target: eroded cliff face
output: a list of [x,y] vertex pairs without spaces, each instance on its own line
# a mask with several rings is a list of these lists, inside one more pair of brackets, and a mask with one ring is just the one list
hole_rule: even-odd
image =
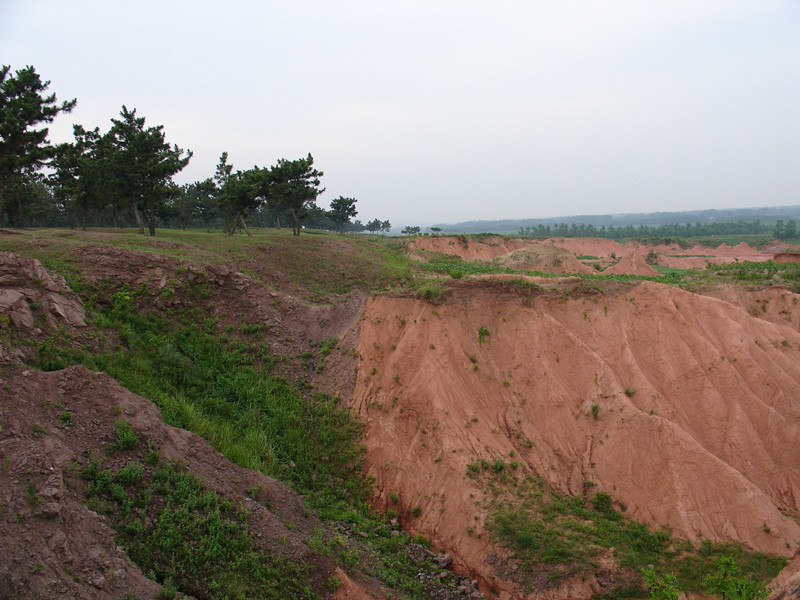
[[800,315],[796,294],[772,289],[763,292],[771,320],[732,302],[655,283],[607,286],[602,290],[584,287],[521,291],[509,283],[463,282],[439,306],[409,297],[374,297],[368,300],[360,328],[358,351],[361,355],[353,401],[366,426],[367,471],[376,477],[380,505],[392,507],[395,493],[404,523],[454,554],[457,566],[504,585],[486,556],[502,552],[485,535],[484,489],[466,475],[468,462],[510,456],[562,491],[581,495],[588,480],[626,506],[629,516],[656,526],[668,525],[677,537],[692,540],[739,540],[761,551],[791,556],[800,540],[800,525],[790,517],[800,514]]

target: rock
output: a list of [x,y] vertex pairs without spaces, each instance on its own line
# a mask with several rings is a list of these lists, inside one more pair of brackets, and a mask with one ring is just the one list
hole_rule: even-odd
[[441,567],[445,568],[451,565],[453,561],[452,555],[444,553],[445,554],[441,553],[437,555],[432,559]]
[[42,502],[39,506],[36,515],[46,519],[53,519],[59,516],[62,508],[61,504],[57,502]]

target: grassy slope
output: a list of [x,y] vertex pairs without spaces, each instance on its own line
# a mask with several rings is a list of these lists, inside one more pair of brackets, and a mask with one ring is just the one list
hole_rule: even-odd
[[[408,597],[424,597],[425,587],[418,576],[421,571],[434,577],[434,565],[413,563],[408,553],[409,536],[395,535],[383,516],[372,514],[367,503],[368,483],[360,474],[359,425],[338,399],[298,388],[270,374],[271,355],[256,335],[249,342],[231,338],[198,309],[189,308],[149,311],[146,290],[104,289],[102,294],[82,277],[69,251],[77,245],[95,242],[82,235],[63,231],[41,231],[3,238],[0,248],[39,258],[48,267],[64,274],[88,307],[93,337],[100,339],[101,353],[74,348],[67,334],[56,335],[38,346],[38,367],[55,370],[76,362],[107,372],[124,386],[160,405],[166,423],[198,432],[234,462],[282,479],[303,495],[306,503],[330,522],[344,521],[348,530],[369,532],[370,549],[360,540],[327,544],[324,539],[307,541],[316,552],[336,558],[344,569],[358,568],[363,574],[377,578]],[[391,239],[303,236],[299,241],[282,232],[261,234],[250,238],[198,233],[166,232],[154,241],[128,233],[100,236],[96,242],[197,261],[210,259],[240,268],[253,263],[250,253],[271,245],[270,261],[291,284],[311,286],[317,295],[355,286],[375,290],[406,281],[412,268]],[[122,510],[109,506],[108,513],[120,532],[120,541],[135,560],[168,588],[196,595],[198,590],[171,570],[170,563],[182,560],[178,554],[157,552],[158,536],[129,536],[129,528],[138,526],[130,520],[117,476],[99,469],[86,475],[99,484],[92,491],[94,501],[121,502]],[[240,583],[231,579],[224,584],[230,597],[273,597],[273,586],[242,595]],[[275,589],[294,590],[303,578],[294,570],[273,564],[284,580]],[[144,480],[150,480],[158,474],[145,468]],[[329,239],[334,249],[330,252],[319,239]],[[235,528],[235,514],[225,522]],[[152,555],[160,556],[160,564],[152,564]]]

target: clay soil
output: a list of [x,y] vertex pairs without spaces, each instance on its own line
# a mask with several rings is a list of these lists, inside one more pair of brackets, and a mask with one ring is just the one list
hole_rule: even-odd
[[[451,296],[437,306],[412,298],[374,297],[367,302],[357,348],[362,355],[353,399],[367,425],[368,472],[376,477],[380,505],[388,506],[390,494],[398,494],[405,525],[432,536],[435,544],[452,550],[460,568],[471,569],[495,587],[513,590],[486,560],[502,550],[492,546],[483,527],[486,516],[476,505],[484,493],[466,474],[468,462],[516,456],[522,465],[565,492],[582,495],[587,480],[625,504],[630,516],[655,526],[669,525],[676,536],[694,541],[736,539],[763,551],[791,556],[800,540],[800,525],[791,517],[800,514],[799,396],[800,390],[800,311],[795,294],[767,292],[778,313],[792,320],[772,321],[756,317],[728,302],[649,282],[588,297],[555,291],[529,299],[507,286],[478,281],[458,286]],[[418,505],[422,513],[416,518],[409,512]],[[479,327],[489,332],[481,343]]]

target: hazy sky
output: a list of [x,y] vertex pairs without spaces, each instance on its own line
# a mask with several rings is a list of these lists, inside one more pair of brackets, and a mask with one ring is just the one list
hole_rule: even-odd
[[123,104],[146,117],[149,125],[163,124],[169,142],[195,151],[190,165],[177,177],[181,184],[210,177],[222,151],[227,150],[236,169],[267,165],[312,153],[327,190],[318,203],[324,207],[339,194],[358,198],[359,219],[389,218],[395,226],[469,220],[800,204],[800,2],[796,0],[566,0],[532,1],[412,0],[160,1],[0,0],[0,62],[16,69],[33,64],[60,99],[78,98],[78,108],[53,123],[52,141],[70,141],[72,122],[106,131]]

